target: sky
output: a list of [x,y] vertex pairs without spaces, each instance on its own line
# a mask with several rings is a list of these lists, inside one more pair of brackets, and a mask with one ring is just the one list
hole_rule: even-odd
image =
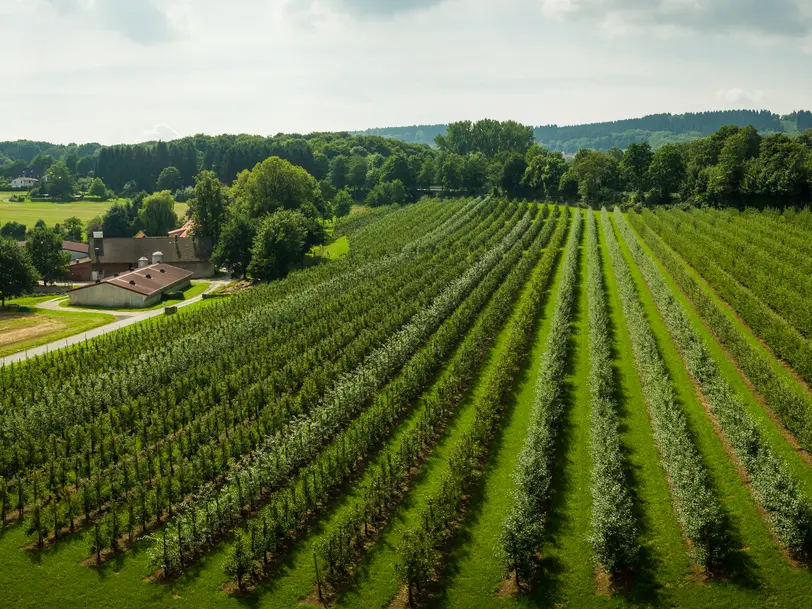
[[31,139],[61,143],[94,141],[109,144],[173,138],[196,134],[245,133],[265,135],[437,123],[466,119],[512,119],[528,124],[576,124],[635,117],[653,113],[743,108],[768,109],[779,114],[812,107],[812,0],[0,0],[0,63],[4,80],[0,97],[0,140]]

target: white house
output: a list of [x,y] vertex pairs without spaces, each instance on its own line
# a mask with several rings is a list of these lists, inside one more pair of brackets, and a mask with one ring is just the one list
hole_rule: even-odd
[[14,189],[30,189],[36,186],[39,180],[33,178],[25,177],[19,177],[11,180],[11,187]]

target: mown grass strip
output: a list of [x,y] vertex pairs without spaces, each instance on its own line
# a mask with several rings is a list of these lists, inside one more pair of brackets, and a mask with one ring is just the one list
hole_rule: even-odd
[[513,504],[503,523],[500,544],[506,570],[514,574],[517,587],[532,579],[538,565],[536,558],[541,549],[556,455],[556,441],[564,408],[564,379],[571,328],[571,317],[575,299],[578,274],[579,246],[582,229],[582,215],[579,210],[575,215],[563,262],[564,273],[557,297],[557,302],[546,350],[539,364],[540,370],[536,385],[531,422],[514,474],[516,489],[513,494]]
[[628,324],[638,370],[643,386],[663,464],[670,480],[675,507],[686,537],[690,540],[696,561],[702,565],[718,564],[725,556],[728,544],[723,513],[691,436],[684,414],[677,404],[667,371],[640,301],[628,266],[613,232],[608,213],[604,210],[601,215],[603,231],[620,291],[623,308]]
[[798,482],[790,473],[783,459],[774,451],[754,420],[722,376],[718,366],[692,324],[681,304],[676,298],[651,257],[643,250],[619,208],[614,214],[619,228],[636,262],[643,273],[665,321],[681,350],[689,372],[707,399],[707,404],[739,461],[748,473],[755,498],[768,515],[768,519],[781,543],[792,553],[806,558],[812,551],[812,505],[802,492]]
[[591,439],[592,464],[592,533],[590,537],[597,563],[609,576],[631,567],[636,560],[638,549],[637,532],[618,433],[617,406],[615,399],[616,388],[612,366],[612,353],[610,327],[597,234],[597,225],[594,214],[589,212],[587,223],[587,281],[589,324],[589,351],[590,369],[589,382],[592,412]]

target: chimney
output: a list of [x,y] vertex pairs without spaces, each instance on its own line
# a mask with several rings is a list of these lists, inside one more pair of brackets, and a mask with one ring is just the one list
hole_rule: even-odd
[[152,264],[158,264],[163,262],[163,253],[159,251],[157,251],[152,254]]
[[149,260],[144,256],[142,256],[138,261],[138,268],[143,268],[149,265]]

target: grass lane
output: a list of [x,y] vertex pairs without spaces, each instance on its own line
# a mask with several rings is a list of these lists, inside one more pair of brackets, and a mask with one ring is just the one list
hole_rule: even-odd
[[685,552],[680,527],[675,516],[669,488],[654,437],[641,383],[637,371],[626,319],[623,313],[617,281],[613,272],[605,237],[600,229],[599,234],[602,264],[614,349],[614,370],[617,387],[618,418],[621,444],[625,453],[627,465],[626,471],[632,490],[640,534],[641,550],[634,577],[628,585],[628,601],[656,604],[660,602],[661,588],[674,586],[690,572],[689,560]]
[[543,355],[555,304],[555,295],[563,272],[560,263],[554,274],[540,317],[536,322],[537,328],[530,351],[518,376],[512,402],[508,405],[503,420],[503,430],[496,439],[481,482],[473,493],[466,516],[455,537],[453,547],[447,564],[443,571],[438,597],[432,601],[431,606],[444,607],[471,607],[484,602],[485,594],[493,602],[503,574],[502,564],[498,554],[499,536],[505,515],[511,504],[511,494],[515,487],[513,476],[530,421],[539,361]]
[[727,577],[705,581],[690,574],[675,582],[663,583],[661,601],[670,606],[689,607],[761,607],[771,605],[783,607],[802,607],[798,600],[806,587],[812,585],[812,575],[807,571],[793,569],[777,548],[748,490],[739,476],[722,443],[695,392],[688,374],[639,270],[636,266],[612,219],[623,253],[629,264],[643,304],[677,392],[680,405],[684,410],[695,441],[723,507],[730,520],[730,529],[734,537],[734,546],[740,550],[731,557]]
[[579,249],[579,267],[567,357],[567,373],[564,379],[566,402],[562,420],[562,432],[556,441],[557,464],[552,481],[552,497],[542,550],[542,582],[536,586],[536,599],[517,599],[520,605],[589,603],[594,597],[595,585],[593,553],[587,538],[591,531],[591,474],[592,462],[590,448],[591,404],[589,382],[589,321],[587,309],[585,230]]
[[[788,442],[781,427],[770,415],[760,403],[742,376],[708,328],[693,308],[690,302],[644,241],[638,240],[647,254],[653,259],[668,284],[673,290],[678,301],[682,303],[693,326],[701,337],[720,369],[723,379],[729,383],[744,406],[755,418],[760,425],[765,435],[778,455],[785,459],[790,473],[797,477],[808,497],[812,498],[812,470],[800,452]],[[624,252],[628,252],[624,242]]]
[[[314,590],[315,572],[312,550],[333,531],[344,516],[356,509],[356,505],[363,502],[363,495],[378,466],[382,464],[386,454],[390,449],[398,447],[406,434],[412,431],[425,407],[426,396],[432,396],[448,376],[448,366],[462,349],[467,336],[472,333],[480,326],[488,308],[487,304],[482,307],[477,320],[459,341],[432,383],[403,418],[382,448],[367,465],[364,474],[348,488],[332,508],[321,515],[311,528],[309,535],[300,540],[290,556],[286,557],[274,575],[269,578],[268,582],[261,585],[259,590],[273,590],[275,599],[280,607],[295,606],[297,602],[309,595]],[[490,293],[492,297],[507,277]],[[544,222],[539,215],[536,222]],[[450,418],[451,425],[455,415]]]
[[[529,280],[513,306],[513,312],[498,335],[481,371],[467,398],[459,407],[459,414],[440,440],[418,476],[413,481],[410,489],[391,522],[386,528],[376,544],[367,554],[356,575],[355,585],[340,596],[334,607],[373,608],[385,607],[398,592],[400,586],[395,574],[394,566],[397,556],[397,549],[405,532],[417,526],[416,520],[420,515],[426,499],[438,490],[443,480],[448,456],[452,453],[460,439],[470,428],[474,420],[477,397],[483,393],[485,381],[488,377],[488,370],[505,349],[515,317],[521,307],[521,303],[531,284]],[[534,272],[538,271],[541,260]]]
[[115,321],[115,317],[109,314],[81,313],[65,311],[53,311],[34,307],[27,312],[20,312],[12,309],[0,310],[0,357],[26,350],[84,332]]

